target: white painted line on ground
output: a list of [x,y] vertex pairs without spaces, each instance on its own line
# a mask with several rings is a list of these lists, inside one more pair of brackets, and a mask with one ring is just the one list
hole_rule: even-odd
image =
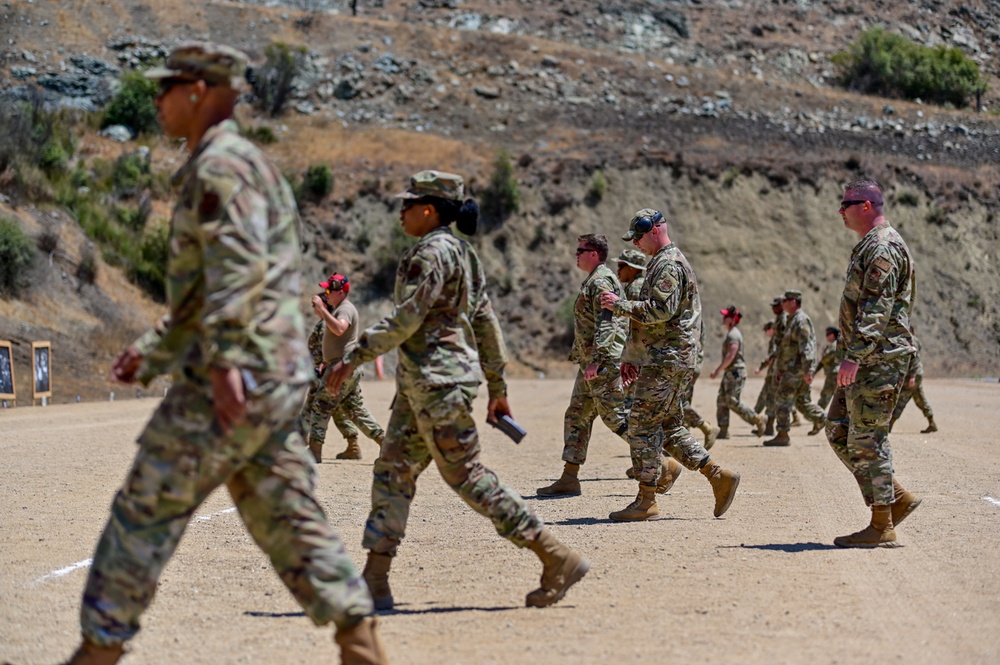
[[89,558],[75,563],[63,568],[51,572],[35,580],[33,584],[38,584],[42,582],[64,576],[80,568],[89,567],[93,560]]
[[[65,567],[51,572],[36,579],[32,584],[33,586],[49,580],[61,577],[81,568],[89,567],[92,563],[92,559],[88,558]],[[206,522],[218,516],[236,511],[236,507],[231,507],[211,514],[197,517],[192,520],[194,522]]]
[[987,496],[982,498],[987,501],[990,502],[998,506],[1000,506],[1000,500]]

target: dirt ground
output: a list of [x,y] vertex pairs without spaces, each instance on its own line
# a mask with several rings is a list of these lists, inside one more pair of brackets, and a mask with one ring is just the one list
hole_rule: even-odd
[[[534,490],[556,476],[561,466],[561,417],[572,385],[567,381],[513,381],[511,406],[530,434],[518,447],[487,426],[482,433],[485,463],[523,495],[560,538],[587,555],[593,569],[560,604],[544,610],[523,608],[524,594],[536,586],[540,567],[534,556],[507,543],[452,493],[432,467],[421,479],[405,541],[390,577],[398,607],[381,618],[382,634],[395,664],[732,662],[736,663],[995,663],[1000,661],[1000,459],[995,442],[1000,396],[996,383],[938,379],[926,385],[941,431],[922,436],[923,418],[912,404],[893,432],[896,473],[925,502],[897,532],[903,548],[869,551],[836,549],[831,540],[865,525],[868,516],[854,482],[821,437],[806,437],[807,426],[793,429],[791,448],[763,448],[737,418],[732,439],[717,443],[712,456],[743,475],[739,495],[723,519],[713,519],[710,486],[700,475],[685,472],[660,504],[661,519],[637,524],[611,524],[606,515],[631,501],[636,486],[625,478],[627,446],[597,424],[589,461],[582,470],[583,497],[540,500]],[[19,664],[54,663],[67,656],[78,641],[78,607],[87,566],[115,490],[129,467],[137,434],[158,402],[148,399],[0,410],[0,659]],[[201,508],[161,580],[160,590],[124,663],[297,663],[338,662],[331,629],[316,629],[296,606],[240,523],[226,492],[216,492]],[[319,482],[321,501],[356,561],[362,563],[361,528],[368,511],[373,443],[366,442],[364,461],[322,463]],[[391,382],[365,383],[367,402],[382,423],[387,419]],[[694,405],[713,420],[717,381],[701,380]],[[329,458],[343,445],[331,427]],[[745,397],[756,398],[760,380],[751,380]]]

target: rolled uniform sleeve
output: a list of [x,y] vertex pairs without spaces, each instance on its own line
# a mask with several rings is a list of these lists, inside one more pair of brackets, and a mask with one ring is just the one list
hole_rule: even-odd
[[624,296],[619,286],[608,279],[598,278],[592,283],[588,293],[592,310],[598,313],[595,328],[593,354],[589,363],[601,367],[619,364],[622,351],[624,334],[622,329],[620,317],[605,315],[605,312],[612,313],[602,307],[600,297],[603,292],[609,291],[620,297]]

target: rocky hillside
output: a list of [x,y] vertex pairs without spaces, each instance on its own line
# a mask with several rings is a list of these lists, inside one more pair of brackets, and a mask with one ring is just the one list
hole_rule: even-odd
[[[891,193],[888,214],[909,241],[920,266],[917,323],[932,374],[1000,375],[1000,269],[997,265],[1000,135],[997,50],[1000,39],[1000,4],[992,0],[965,2],[914,0],[864,6],[842,1],[624,1],[478,0],[358,1],[355,17],[348,2],[176,2],[55,0],[6,6],[2,58],[4,95],[18,97],[29,85],[44,88],[50,104],[91,110],[106,102],[121,71],[145,66],[180,39],[211,38],[243,47],[259,62],[267,45],[276,40],[306,48],[289,111],[272,122],[243,109],[243,124],[271,126],[280,140],[268,149],[289,173],[323,161],[332,165],[336,183],[332,197],[305,208],[309,270],[318,276],[333,268],[350,271],[368,318],[385,309],[384,289],[376,288],[394,249],[395,208],[392,196],[414,169],[437,167],[467,174],[473,195],[481,195],[498,149],[512,155],[522,196],[521,209],[477,238],[494,281],[493,292],[520,368],[565,373],[566,319],[560,312],[582,278],[572,266],[576,235],[604,231],[621,250],[617,237],[635,208],[661,208],[698,273],[709,313],[734,302],[744,311],[750,359],[760,358],[763,346],[758,329],[768,315],[767,301],[786,287],[801,287],[817,329],[834,322],[842,275],[855,237],[843,229],[836,208],[842,183],[863,175],[880,179]],[[883,25],[927,46],[958,46],[979,63],[989,83],[980,112],[858,95],[839,87],[830,57],[871,25]],[[134,150],[134,141],[119,145],[88,130],[80,137],[82,155]],[[30,304],[2,303],[5,332],[37,316]],[[156,168],[174,170],[183,156],[163,141],[151,141]],[[710,325],[709,362],[717,362],[721,328]],[[593,195],[598,171],[608,183],[602,197]],[[75,334],[54,322],[51,333]]]

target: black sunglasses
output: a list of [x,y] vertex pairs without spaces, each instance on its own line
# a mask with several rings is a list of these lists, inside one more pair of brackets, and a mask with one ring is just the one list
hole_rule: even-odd
[[658,211],[651,217],[643,217],[638,220],[632,225],[633,233],[633,241],[637,241],[644,235],[650,231],[653,227],[662,221],[663,217],[662,213]]
[[575,253],[578,256],[588,252],[596,252],[597,250],[589,248],[577,248]]
[[868,202],[868,200],[845,200],[841,202],[840,209],[845,210],[850,207],[858,204],[862,204]]

